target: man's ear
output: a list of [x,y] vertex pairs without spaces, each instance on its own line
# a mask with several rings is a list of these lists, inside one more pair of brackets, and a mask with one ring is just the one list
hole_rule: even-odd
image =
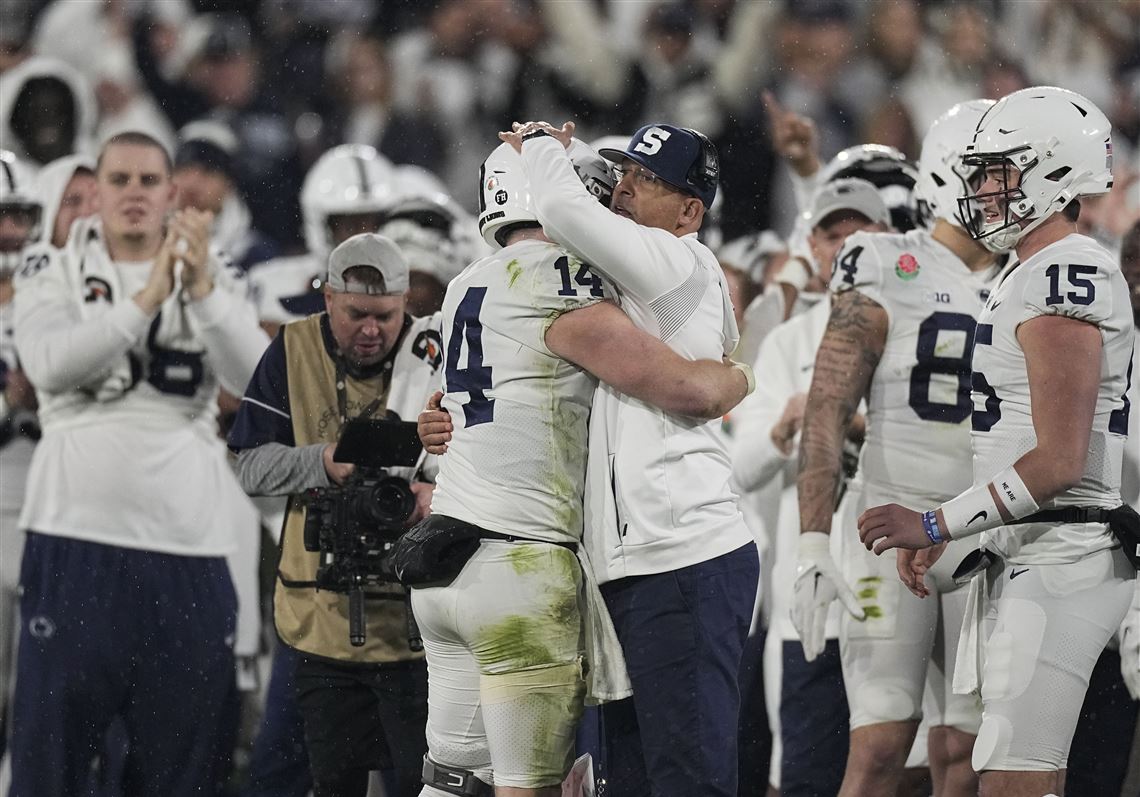
[[678,219],[678,226],[685,229],[698,230],[701,226],[705,210],[704,203],[699,199],[695,197],[686,197],[682,203]]

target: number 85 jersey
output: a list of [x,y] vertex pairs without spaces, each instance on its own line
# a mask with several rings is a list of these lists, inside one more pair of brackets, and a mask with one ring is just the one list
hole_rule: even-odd
[[848,238],[835,263],[830,286],[837,294],[854,289],[880,305],[888,315],[888,330],[884,350],[871,381],[867,401],[866,436],[860,457],[859,478],[871,493],[917,509],[953,497],[970,485],[970,360],[976,324],[997,272],[996,267],[975,273],[926,230],[914,230],[905,234],[857,233]]
[[452,415],[453,435],[446,454],[439,458],[439,473],[431,511],[454,517],[492,531],[553,542],[576,542],[581,539],[588,421],[596,380],[588,373],[553,354],[545,345],[546,330],[563,313],[591,305],[603,299],[603,283],[578,259],[554,244],[525,239],[472,264],[449,284],[443,306],[443,345],[445,361],[444,408]]
[[[1133,323],[1127,281],[1109,253],[1089,237],[1072,234],[1004,271],[978,323],[974,352],[972,440],[976,481],[987,481],[1036,446],[1025,357],[1017,338],[1018,326],[1040,315],[1063,315],[1092,324],[1100,330],[1102,343],[1100,381],[1084,473],[1080,482],[1041,507],[1076,506],[1118,507],[1122,460],[1130,409],[1126,391],[1132,377]],[[1090,535],[1085,526],[1069,524],[1032,540],[998,529],[993,539],[1004,554],[1024,557],[1039,554],[1062,561],[1114,545],[1110,533]],[[1066,364],[1058,360],[1052,367],[1065,368]]]

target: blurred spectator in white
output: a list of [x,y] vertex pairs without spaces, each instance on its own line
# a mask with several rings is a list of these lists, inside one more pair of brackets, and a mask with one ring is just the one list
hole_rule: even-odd
[[93,129],[96,121],[95,101],[89,84],[84,76],[65,62],[50,58],[34,57],[22,62],[0,75],[0,148],[8,149],[34,169],[63,156],[91,150]]
[[325,63],[326,81],[329,87],[327,108],[324,113],[322,137],[330,146],[343,143],[371,145],[393,162],[413,164],[427,168],[438,168],[446,156],[443,137],[431,117],[417,111],[394,107],[393,77],[384,41],[377,36],[346,31],[334,38],[327,47]]
[[36,194],[42,206],[42,218],[37,242],[46,243],[58,249],[65,245],[72,224],[78,219],[93,215],[97,210],[97,190],[94,158],[81,154],[66,156],[51,162],[41,169],[36,180]]
[[921,134],[951,106],[981,95],[980,88],[985,68],[992,60],[993,31],[997,24],[980,3],[951,3],[932,12],[931,23],[938,36],[938,46],[924,46],[919,49],[917,61],[896,92],[902,103],[910,133],[909,141],[875,141],[897,147],[910,157],[916,157]]
[[[513,17],[487,13],[491,9],[503,10],[502,3],[472,3],[465,0],[442,0],[431,9],[426,25],[399,35],[393,40],[390,52],[393,69],[396,106],[405,112],[425,114],[433,118],[446,137],[448,161],[437,169],[453,196],[469,198],[470,175],[476,174],[485,154],[486,143],[502,125],[495,112],[506,108],[515,57],[509,48],[490,36],[490,31],[510,23]],[[495,118],[495,125],[488,122],[488,117]]]
[[284,101],[263,91],[261,60],[248,21],[235,13],[199,15],[169,40],[174,32],[158,18],[142,16],[134,22],[133,35],[136,62],[143,81],[176,129],[201,118],[215,118],[228,124],[240,143],[234,160],[236,182],[250,210],[254,226],[285,246],[299,242],[297,198],[303,174],[293,128],[279,106]]
[[0,6],[0,74],[11,68],[30,55],[30,40],[34,14],[39,5],[38,0],[5,0]]
[[49,4],[37,22],[33,46],[35,54],[63,60],[84,74],[92,86],[98,107],[98,120],[94,137],[95,141],[103,141],[117,133],[129,130],[143,130],[173,149],[175,132],[142,84],[135,64],[130,32],[133,18],[142,13],[151,13],[161,17],[170,27],[185,24],[192,12],[190,4],[184,0],[135,0],[107,0],[103,2],[56,2]]
[[1113,104],[1112,79],[1117,64],[1137,48],[1136,18],[1130,19],[1126,3],[1093,3],[1068,0],[1040,0],[1031,3],[1015,2],[1003,4],[1003,39],[1021,43],[1023,59],[1033,84],[1061,86],[1084,95],[1101,108],[1111,108]]
[[211,234],[211,245],[225,254],[235,266],[245,272],[253,264],[268,260],[280,254],[280,247],[270,238],[252,226],[251,215],[235,181],[236,169],[235,159],[239,144],[232,131],[222,121],[202,120],[190,123],[179,132],[179,141],[174,160],[174,181],[179,190],[177,205],[179,209],[190,207],[214,213]]
[[718,137],[725,124],[717,100],[711,56],[697,47],[693,39],[695,17],[691,8],[680,1],[657,5],[650,13],[645,28],[645,44],[639,62],[647,83],[642,101],[641,120],[667,119],[677,125],[695,128],[713,138]]

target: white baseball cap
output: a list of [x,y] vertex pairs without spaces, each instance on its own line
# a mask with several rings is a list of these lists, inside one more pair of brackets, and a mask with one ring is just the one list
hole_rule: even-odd
[[[345,240],[330,253],[327,285],[335,292],[354,293],[377,295],[397,295],[405,293],[409,286],[409,268],[406,258],[399,248],[391,239],[375,233],[362,233]],[[381,284],[366,284],[362,282],[344,279],[344,272],[358,266],[370,267],[379,272],[383,280]]]
[[875,186],[868,181],[858,178],[841,178],[826,183],[819,188],[814,196],[808,216],[808,227],[813,230],[830,215],[838,211],[851,211],[863,215],[873,223],[879,223],[889,227],[891,222],[889,210]]

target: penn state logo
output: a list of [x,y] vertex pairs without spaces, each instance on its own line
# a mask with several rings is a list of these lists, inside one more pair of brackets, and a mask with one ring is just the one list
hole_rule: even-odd
[[105,280],[101,278],[93,276],[88,276],[85,280],[85,284],[84,299],[85,303],[92,303],[102,301],[110,303],[113,299],[113,293],[110,284]]
[[442,362],[442,341],[440,333],[436,330],[429,329],[420,332],[413,342],[411,350],[413,354],[428,363],[434,370],[438,369]]

